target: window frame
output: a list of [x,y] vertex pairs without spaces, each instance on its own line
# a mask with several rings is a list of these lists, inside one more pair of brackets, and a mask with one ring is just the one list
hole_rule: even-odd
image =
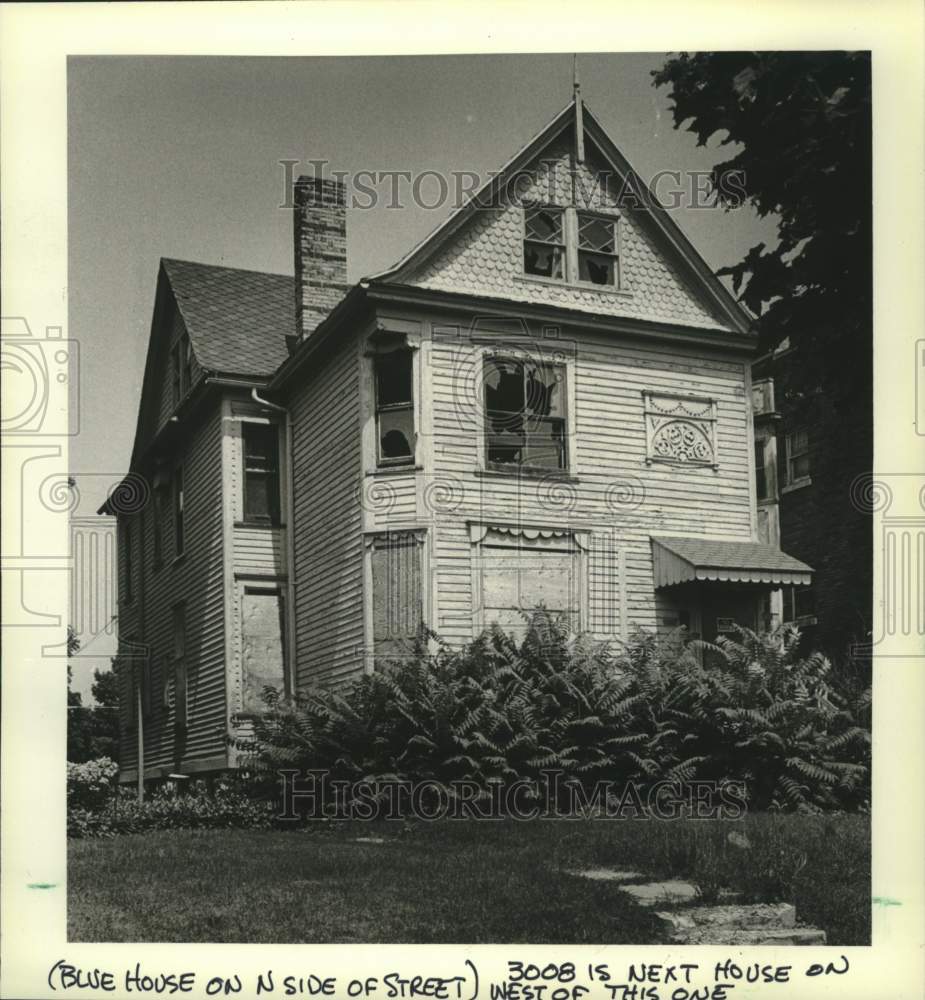
[[[575,250],[575,284],[596,289],[611,289],[618,290],[622,287],[621,274],[620,218],[617,214],[612,216],[601,212],[576,209]],[[614,250],[610,252],[581,247],[581,230],[583,218],[607,223],[612,226],[613,244]],[[613,282],[599,283],[581,277],[581,266],[582,254],[609,258],[612,264]]]
[[[263,527],[278,528],[282,526],[282,438],[280,425],[277,421],[249,419],[242,419],[240,433],[241,503],[241,524],[248,527]],[[275,462],[266,471],[248,468],[248,432],[254,432],[265,429],[272,431],[275,442]],[[248,478],[250,474],[263,474],[267,479],[269,514],[264,516],[251,515],[248,511]]]
[[[527,280],[562,284],[583,289],[626,293],[622,271],[622,214],[616,210],[580,209],[575,206],[556,205],[543,202],[525,202],[522,206],[521,277]],[[526,267],[526,247],[528,243],[535,243],[541,246],[556,246],[562,249],[562,274],[560,278],[529,272]],[[547,211],[560,213],[562,221],[562,243],[529,237],[527,232],[528,212]],[[609,223],[613,228],[613,253],[581,247],[581,220],[595,220]],[[610,283],[598,283],[580,277],[582,254],[605,256],[612,260],[614,281]]]
[[[811,470],[812,466],[810,438],[808,428],[801,425],[786,433],[785,438],[785,473],[787,486],[792,488],[811,484]],[[794,476],[794,461],[805,457],[808,470],[805,475]],[[805,445],[803,449],[794,453],[793,439],[801,434],[805,436]]]
[[[531,203],[523,205],[522,222],[522,235],[521,262],[523,275],[527,278],[569,284],[569,249],[567,207],[541,203]],[[561,276],[539,274],[527,271],[526,252],[528,244],[534,244],[546,248],[555,247],[560,249]],[[561,241],[543,240],[528,235],[528,213],[545,212],[556,213],[561,219],[560,231]]]
[[[783,588],[782,595],[782,623],[803,626],[814,625],[818,623],[815,601],[815,596],[812,586],[804,584],[800,585],[792,584]],[[804,613],[799,614],[797,598],[798,594],[809,599],[810,609],[804,609]]]
[[[571,456],[570,437],[569,373],[567,361],[556,359],[535,358],[519,354],[515,351],[489,350],[481,353],[480,357],[482,390],[481,394],[482,414],[481,434],[484,458],[483,467],[488,471],[501,473],[552,476],[569,474]],[[493,461],[490,456],[493,436],[489,423],[490,412],[515,415],[515,411],[491,410],[488,405],[487,394],[488,387],[486,368],[491,362],[500,362],[520,366],[523,375],[525,410],[520,412],[525,415],[527,394],[526,383],[528,365],[532,363],[538,367],[561,372],[559,380],[562,417],[533,417],[544,422],[560,421],[562,426],[560,453],[560,464],[556,466],[531,464],[523,461],[509,463]],[[521,435],[523,442],[522,448],[526,447],[529,436],[526,432]]]
[[[414,350],[409,346],[399,346],[392,350],[379,352],[372,355],[373,420],[375,435],[375,466],[379,469],[416,465],[417,436],[415,413],[415,379]],[[380,404],[379,365],[400,356],[407,360],[410,397],[408,401],[384,404]],[[409,413],[411,429],[410,454],[385,458],[382,454],[382,435],[380,431],[380,415],[391,413]]]

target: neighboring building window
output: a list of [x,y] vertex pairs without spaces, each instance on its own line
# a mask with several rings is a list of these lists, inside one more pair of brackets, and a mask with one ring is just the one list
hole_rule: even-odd
[[598,216],[578,213],[578,280],[600,285],[619,286],[619,261],[617,253],[617,220]]
[[174,693],[175,725],[181,729],[185,729],[187,725],[188,679],[185,651],[186,647],[186,632],[185,609],[184,604],[175,605],[172,612],[173,646],[172,653],[172,669],[174,680]]
[[176,558],[184,553],[184,529],[185,501],[183,471],[182,467],[176,467],[173,478],[173,516],[174,538],[174,553]]
[[134,576],[133,555],[133,527],[132,522],[126,519],[123,524],[124,579],[124,591],[123,598],[126,603],[131,603],[133,599],[133,580]]
[[808,432],[803,428],[786,435],[787,467],[787,478],[788,484],[794,484],[808,480],[810,475],[810,464]]
[[564,210],[547,207],[533,207],[525,209],[524,224],[524,274],[543,276],[561,280],[565,279],[565,269],[566,247],[564,221]]
[[376,425],[377,429],[377,461],[380,466],[399,465],[414,462],[414,436],[413,371],[412,354],[411,350],[397,350],[375,356]]
[[815,622],[815,604],[813,590],[809,585],[795,585],[783,588],[783,621],[789,623],[796,623],[805,622],[810,625]]
[[243,512],[244,521],[257,524],[280,525],[280,517],[279,435],[277,425],[245,421],[242,426],[244,467]]
[[565,366],[495,357],[487,357],[484,362],[486,455],[489,466],[563,470],[567,468],[565,393],[566,389]]
[[768,485],[768,480],[765,453],[765,439],[756,439],[754,443],[754,456],[756,491],[756,495],[759,502],[769,498]]

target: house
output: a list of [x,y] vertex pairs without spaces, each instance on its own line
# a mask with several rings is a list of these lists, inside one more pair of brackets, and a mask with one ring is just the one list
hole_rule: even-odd
[[294,278],[170,260],[161,263],[130,474],[103,509],[118,516],[123,700],[122,780],[216,771],[235,764],[227,739],[241,716],[258,709],[264,684],[293,690],[345,681],[399,651],[424,622],[451,643],[464,643],[492,622],[522,628],[521,611],[542,604],[597,639],[620,642],[634,626],[667,630],[682,625],[710,639],[738,622],[754,626],[768,619],[772,592],[811,583],[810,567],[758,539],[751,370],[756,341],[749,320],[638,177],[576,92],[575,98],[468,203],[393,267],[347,287],[345,188],[328,178],[299,178],[294,195]]

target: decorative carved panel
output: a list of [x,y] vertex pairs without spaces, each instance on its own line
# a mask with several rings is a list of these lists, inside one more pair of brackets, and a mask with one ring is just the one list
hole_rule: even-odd
[[643,395],[644,401],[646,436],[646,463],[660,462],[679,465],[705,466],[714,468],[718,467],[716,441],[716,400],[703,397],[656,393],[645,391]]

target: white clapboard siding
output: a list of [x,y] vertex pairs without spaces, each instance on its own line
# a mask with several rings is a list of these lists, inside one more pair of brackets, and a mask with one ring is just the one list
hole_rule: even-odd
[[294,499],[293,558],[296,684],[301,688],[320,683],[337,682],[363,668],[363,629],[361,507],[359,377],[356,345],[351,339],[320,361],[290,402]]
[[[150,712],[144,720],[145,773],[194,770],[225,756],[225,712],[223,547],[221,448],[221,420],[218,406],[190,429],[186,445],[176,456],[183,463],[185,495],[184,554],[175,560],[172,508],[168,490],[161,512],[164,561],[157,569],[152,560],[155,510],[153,499],[133,520],[144,525],[144,555],[141,559],[136,548],[134,599],[130,608],[120,610],[120,637],[134,636],[148,645],[150,652]],[[164,688],[171,671],[173,644],[172,609],[179,599],[185,602],[188,691],[188,725],[185,733],[176,730],[173,707],[165,705]],[[137,768],[137,734],[134,728],[122,732],[122,768],[127,771]],[[142,602],[144,606],[144,633],[141,624]]]

